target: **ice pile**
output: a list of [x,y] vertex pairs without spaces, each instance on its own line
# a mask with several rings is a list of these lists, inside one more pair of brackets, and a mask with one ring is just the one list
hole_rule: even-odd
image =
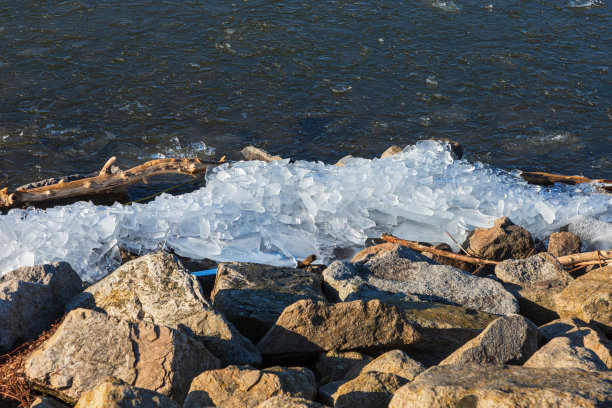
[[[44,211],[13,210],[0,218],[0,275],[19,266],[66,260],[86,279],[92,281],[100,278],[118,263],[118,245],[140,254],[164,246],[186,257],[255,262],[279,265],[295,265],[295,260],[313,253],[325,261],[334,258],[334,248],[359,248],[368,237],[378,237],[386,231],[407,239],[454,244],[448,234],[460,243],[472,228],[490,226],[496,218],[505,215],[540,238],[564,225],[586,219],[603,224],[612,221],[612,196],[597,193],[592,186],[543,188],[526,184],[520,177],[482,164],[453,160],[446,145],[431,141],[423,141],[397,155],[384,159],[348,159],[343,167],[304,161],[290,163],[286,160],[266,163],[256,161],[227,164],[216,168],[207,175],[206,187],[192,193],[179,196],[162,195],[151,203],[105,207],[83,202]],[[582,239],[612,248],[612,237],[606,232],[602,237],[595,234]]]

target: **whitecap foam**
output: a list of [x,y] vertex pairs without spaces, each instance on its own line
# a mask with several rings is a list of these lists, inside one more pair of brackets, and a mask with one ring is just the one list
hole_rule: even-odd
[[[83,202],[41,211],[12,210],[0,217],[0,275],[20,266],[67,260],[87,281],[97,280],[118,264],[117,244],[139,254],[163,247],[173,249],[177,254],[194,258],[209,258],[221,261],[248,261],[279,265],[295,265],[296,260],[313,253],[326,263],[334,258],[334,250],[339,247],[356,249],[363,246],[366,239],[388,232],[407,239],[454,244],[448,234],[460,243],[472,228],[490,226],[497,217],[507,216],[541,238],[580,217],[589,217],[607,222],[612,218],[612,196],[598,193],[592,185],[543,187],[529,185],[516,173],[510,173],[482,164],[453,159],[446,145],[431,141],[422,141],[397,155],[383,159],[352,159],[342,167],[317,162],[281,160],[269,163],[255,161],[230,163],[217,167],[208,173],[206,186],[197,191],[179,196],[161,195],[154,201],[146,204],[99,206]],[[593,237],[601,245],[612,246],[612,239],[607,234],[604,243]]]

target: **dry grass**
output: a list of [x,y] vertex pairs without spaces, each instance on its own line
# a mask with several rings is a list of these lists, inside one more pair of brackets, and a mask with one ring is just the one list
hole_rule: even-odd
[[0,406],[29,407],[37,395],[28,385],[24,371],[24,364],[27,356],[45,341],[54,333],[61,322],[61,320],[53,324],[51,328],[44,332],[36,339],[30,342],[25,343],[0,357]]

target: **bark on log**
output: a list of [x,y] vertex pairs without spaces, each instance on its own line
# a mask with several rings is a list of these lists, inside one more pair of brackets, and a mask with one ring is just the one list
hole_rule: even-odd
[[612,259],[612,250],[607,250],[605,251],[597,251],[581,253],[563,256],[556,259],[564,266],[571,266],[579,264],[594,261],[610,262],[608,261]]
[[112,174],[108,171],[115,160],[113,156],[104,166],[97,176],[28,189],[19,189],[9,194],[7,188],[0,189],[0,211],[26,204],[31,205],[57,200],[103,194],[110,194],[125,190],[128,186],[158,175],[169,174],[182,174],[195,176],[205,171],[208,167],[222,164],[222,162],[206,162],[195,158],[177,159],[159,159],[150,161],[130,169]]
[[581,176],[569,176],[553,174],[542,172],[522,172],[521,177],[531,184],[542,185],[551,185],[557,182],[572,185],[583,183],[588,183],[595,182],[605,184],[601,187],[608,191],[612,192],[612,180],[604,179],[591,179]]

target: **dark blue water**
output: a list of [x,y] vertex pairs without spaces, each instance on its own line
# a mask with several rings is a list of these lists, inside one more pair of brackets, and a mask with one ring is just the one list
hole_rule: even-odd
[[98,170],[110,156],[117,156],[122,168],[161,156],[232,157],[242,146],[253,144],[283,156],[332,162],[347,154],[366,157],[377,156],[391,144],[404,145],[423,138],[447,136],[464,144],[467,158],[503,167],[612,178],[612,16],[607,0],[591,3],[586,0],[528,1],[338,1],[316,2],[280,1],[83,1],[5,1],[0,4],[0,186],[14,187],[40,178]]

